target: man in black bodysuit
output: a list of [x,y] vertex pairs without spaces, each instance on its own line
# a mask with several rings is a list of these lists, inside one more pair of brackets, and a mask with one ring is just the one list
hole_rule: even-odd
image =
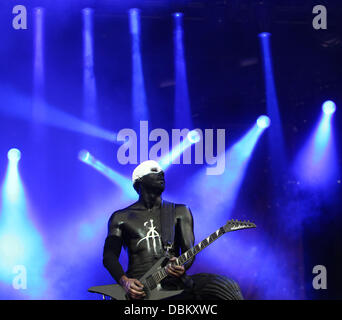
[[[165,249],[162,244],[161,233],[161,221],[160,217],[162,201],[161,195],[165,187],[164,173],[157,162],[149,160],[140,164],[134,171],[132,177],[133,185],[139,196],[139,200],[125,209],[117,211],[110,217],[108,225],[108,235],[105,241],[103,256],[103,263],[114,279],[120,284],[133,299],[142,299],[145,295],[143,286],[138,279],[146,273],[157,261],[161,257],[165,255]],[[239,286],[236,282],[223,276],[205,273],[188,276],[186,272],[193,263],[194,257],[184,266],[176,266],[169,263],[166,269],[169,276],[162,282],[162,286],[168,290],[177,289],[184,289],[183,293],[177,295],[174,299],[243,299]],[[190,248],[194,245],[193,218],[190,209],[184,205],[175,204],[174,231],[174,243],[170,252],[172,256],[176,257]],[[128,252],[128,269],[125,273],[119,261],[119,256],[123,246]],[[171,257],[170,262],[176,259]]]

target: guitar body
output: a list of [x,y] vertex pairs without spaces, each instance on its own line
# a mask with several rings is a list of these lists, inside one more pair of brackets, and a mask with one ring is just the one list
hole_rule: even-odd
[[[183,292],[183,290],[166,290],[161,287],[160,283],[167,275],[164,269],[164,267],[169,259],[165,257],[161,257],[145,275],[139,279],[144,286],[146,296],[143,300],[157,300],[166,299],[177,295]],[[213,233],[208,237],[184,253],[173,262],[176,265],[183,265],[202,250],[225,233],[244,229],[255,228],[256,226],[254,223],[247,221],[232,220],[229,221],[222,227]],[[120,285],[106,285],[102,286],[90,287],[87,291],[108,296],[116,300],[130,300],[125,291]]]
[[[89,292],[96,293],[111,297],[116,300],[130,300],[125,291],[121,285],[115,284],[117,285],[108,285],[98,286],[92,287],[88,289]],[[144,285],[146,296],[143,300],[159,300],[169,298],[179,294],[183,292],[183,290],[164,290],[159,283],[155,288],[152,289],[145,286]],[[144,284],[148,281],[147,279],[155,273],[162,268],[162,267],[168,259],[163,257],[156,262],[150,270],[139,279],[140,282]]]
[[109,285],[95,286],[88,289],[89,292],[96,293],[111,297],[112,298],[116,300],[128,300],[127,295],[126,297],[126,292],[122,287],[121,285],[116,284],[114,285]]

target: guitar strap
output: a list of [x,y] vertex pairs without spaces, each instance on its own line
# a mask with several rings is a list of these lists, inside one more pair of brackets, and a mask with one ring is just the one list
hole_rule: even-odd
[[160,218],[161,226],[161,233],[162,243],[167,256],[169,255],[169,251],[172,249],[174,241],[175,231],[175,204],[164,200],[162,201],[161,210],[161,214]]
[[[165,252],[166,257],[170,258],[172,255],[169,251],[173,249],[174,244],[175,228],[175,204],[163,200],[161,207],[161,215],[160,219],[161,223],[161,232],[162,242]],[[192,289],[194,284],[192,278],[185,273],[180,277],[181,281],[188,290]]]

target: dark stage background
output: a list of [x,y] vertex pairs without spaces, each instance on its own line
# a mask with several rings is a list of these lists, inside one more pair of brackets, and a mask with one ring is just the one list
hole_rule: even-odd
[[[133,188],[126,187],[135,164],[120,164],[116,156],[121,143],[110,140],[110,134],[125,128],[136,128],[135,107],[147,107],[148,129],[163,128],[169,133],[181,122],[202,129],[225,129],[226,149],[233,148],[253,126],[260,115],[268,114],[272,125],[264,131],[246,159],[239,161],[232,157],[226,159],[227,170],[221,175],[205,175],[206,163],[173,165],[167,169],[165,199],[189,205],[194,215],[196,240],[201,240],[230,219],[248,219],[257,223],[257,229],[229,233],[199,255],[189,273],[210,272],[223,274],[238,281],[246,299],[342,299],[341,166],[342,43],[342,4],[338,1],[60,1],[20,1],[27,9],[27,29],[15,30],[12,25],[14,5],[18,4],[13,0],[0,3],[0,176],[2,188],[0,223],[0,299],[96,299],[101,298],[86,291],[90,286],[114,283],[102,264],[102,251],[110,214],[136,200]],[[306,152],[305,146],[316,131],[322,112],[322,105],[327,99],[335,102],[336,110],[331,120],[331,141],[335,154],[318,167],[300,166],[296,160]],[[129,8],[139,8],[141,68],[134,57],[128,12]],[[184,52],[182,61],[186,76],[175,67],[175,12],[181,12]],[[262,40],[259,34],[268,32],[275,91],[266,86]],[[327,6],[328,30],[314,30],[312,7],[318,4]],[[327,269],[327,289],[313,289],[313,267],[321,264]],[[20,149],[21,157],[17,167],[19,175],[10,176],[8,152],[12,148]],[[85,31],[84,8],[90,8],[92,49],[85,48]],[[27,277],[27,288],[15,288],[13,282],[21,269],[15,270],[14,266],[24,266]],[[79,159],[80,150],[86,150],[100,162],[95,166]],[[307,175],[316,177],[312,186],[300,175],[306,170]],[[43,12],[43,23],[39,27],[38,8]],[[270,116],[272,106],[279,114],[279,119]],[[122,263],[126,266],[126,257],[123,252]],[[191,118],[185,118],[188,106]]]

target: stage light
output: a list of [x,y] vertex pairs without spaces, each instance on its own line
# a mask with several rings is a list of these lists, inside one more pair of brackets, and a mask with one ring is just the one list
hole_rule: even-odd
[[183,13],[177,12],[173,14],[175,18],[179,18],[183,16]]
[[323,112],[327,115],[332,115],[336,110],[336,105],[333,101],[329,100],[325,102],[324,102],[322,106],[322,108]]
[[[44,118],[36,119],[41,122],[41,124],[89,136],[105,140],[111,142],[118,143],[116,133],[102,128],[101,127],[82,120],[73,115],[67,113],[52,105],[45,104],[44,112],[45,114]],[[4,114],[6,116],[21,119],[28,121],[32,120],[32,102],[30,98],[22,95],[21,93],[8,86],[3,86],[0,91],[0,101],[4,102],[3,106],[0,110],[0,114]],[[16,105],[20,105],[20,108],[15,108]]]
[[174,58],[175,80],[175,88],[174,111],[174,124],[175,128],[181,129],[186,128],[193,129],[193,124],[192,120],[191,107],[189,93],[187,76],[186,59],[184,42],[183,31],[183,13],[176,13],[173,15],[174,29],[173,39],[174,43]]
[[85,150],[82,150],[80,151],[78,156],[80,160],[84,162],[88,162],[89,161],[91,156],[89,152]]
[[20,150],[16,149],[17,148],[13,148],[9,150],[7,155],[9,160],[9,161],[13,162],[17,162],[19,161],[21,157],[21,153]]
[[196,130],[187,131],[189,129],[184,129],[182,130],[188,133],[183,133],[179,138],[179,143],[174,146],[170,152],[162,157],[159,162],[164,171],[168,168],[173,164],[180,163],[180,157],[183,153],[183,163],[185,164],[191,162],[191,145],[198,143],[201,139],[201,134]]
[[259,36],[259,37],[263,38],[267,38],[270,37],[270,33],[266,32],[262,32],[264,33],[260,33]]
[[38,122],[43,121],[45,117],[46,109],[44,94],[45,79],[44,46],[44,10],[41,8],[35,8],[33,11],[33,96],[32,111],[33,119]]
[[191,146],[196,143],[200,141],[200,134],[195,130],[190,131],[187,129],[183,129],[179,136],[179,143],[175,144],[171,150],[166,154],[158,161],[160,165],[164,171],[168,169],[172,164],[180,164],[180,156],[183,155],[183,164],[191,163]]
[[140,32],[140,10],[136,8],[133,8],[129,10],[130,24],[130,30],[132,34],[139,34]]
[[188,138],[187,138],[173,148],[172,149],[169,153],[162,157],[162,158],[159,162],[160,165],[165,172],[169,167],[170,167],[172,163],[179,162],[180,162],[179,158],[183,153],[188,152],[188,151],[192,144]]
[[[12,285],[15,274],[12,272],[18,267],[27,271],[27,287],[23,288],[27,297],[38,298],[43,298],[47,283],[44,277],[45,266],[48,260],[48,256],[45,250],[41,236],[34,224],[32,212],[29,212],[29,206],[17,163],[20,158],[20,151],[15,148],[11,148],[7,155],[9,160],[5,180],[1,188],[0,227],[0,282]],[[21,296],[18,291],[18,296]]]
[[132,68],[132,101],[133,121],[134,129],[138,129],[141,120],[149,120],[149,113],[145,89],[143,68],[141,48],[140,43],[140,13],[139,9],[129,9],[129,17],[131,38]]
[[123,194],[127,199],[132,199],[136,198],[136,193],[132,185],[131,180],[123,176],[104,164],[96,158],[86,150],[81,150],[78,155],[78,159],[83,162],[87,164],[96,170],[115,183],[120,187]]
[[[197,198],[194,208],[197,212],[203,212],[203,213],[211,211],[216,212],[218,218],[221,213],[222,207],[226,218],[233,206],[234,207],[236,199],[246,172],[247,167],[258,142],[264,130],[259,128],[256,122],[236,143],[235,143],[227,150],[217,156],[226,158],[225,165],[223,174],[211,176],[207,175],[206,168],[204,168],[197,173],[189,182],[185,187],[185,190],[191,190],[191,197]],[[196,191],[190,187],[196,184]]]
[[88,14],[92,14],[92,9],[88,8],[83,8],[85,9],[82,9],[83,14],[90,15]]
[[187,139],[193,144],[199,142],[200,140],[200,134],[195,130],[191,130],[187,135]]
[[[272,121],[272,125],[269,130],[268,139],[270,154],[270,159],[271,178],[274,180],[278,179],[279,175],[278,174],[279,170],[286,170],[287,164],[286,156],[281,117],[279,107],[276,87],[273,69],[273,62],[271,46],[271,34],[267,32],[259,33],[259,40],[261,48],[264,76],[266,107],[267,115]],[[261,118],[259,128],[264,129],[268,127],[266,118]]]
[[[294,170],[305,186],[312,188],[315,187],[326,187],[328,183],[332,183],[337,170],[337,161],[335,151],[332,122],[332,116],[336,109],[336,104],[332,101],[328,100],[322,104],[322,112],[318,123],[307,143],[298,155],[294,165]],[[330,188],[326,188],[327,191]]]
[[265,129],[269,127],[271,122],[270,118],[267,116],[264,115],[260,116],[257,120],[257,126],[261,129]]
[[83,112],[84,120],[97,125],[98,120],[97,107],[97,99],[96,76],[94,70],[94,59],[95,61],[94,52],[94,24],[93,9],[89,8],[82,9],[83,21],[83,33],[82,31],[83,39]]

